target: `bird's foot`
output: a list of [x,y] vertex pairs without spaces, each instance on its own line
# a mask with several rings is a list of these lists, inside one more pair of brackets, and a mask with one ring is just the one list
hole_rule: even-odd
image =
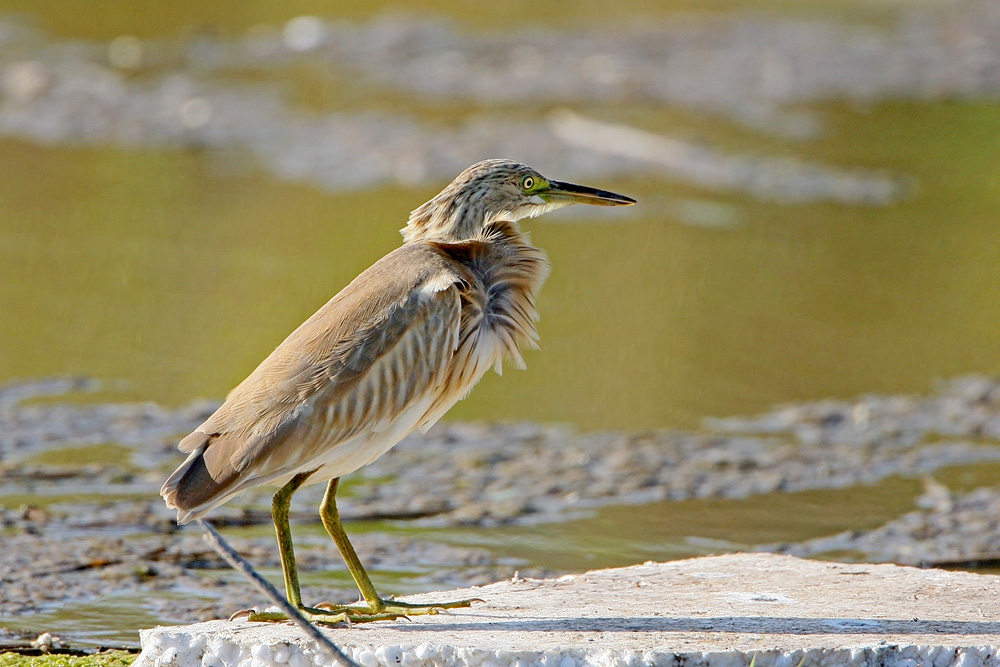
[[397,618],[403,618],[414,615],[434,615],[451,609],[471,607],[473,602],[484,602],[478,598],[439,603],[411,603],[390,599],[379,598],[376,604],[363,601],[350,605],[335,605],[323,602],[310,610],[321,611],[334,614],[339,613],[347,614],[353,622],[362,622],[370,620],[382,620],[386,616]]
[[[484,602],[478,598],[471,598],[467,600],[456,600],[452,602],[432,602],[425,604],[389,599],[379,598],[378,604],[374,605],[366,601],[344,606],[339,608],[353,614],[360,614],[364,616],[377,616],[383,614],[391,614],[402,617],[409,616],[418,616],[438,614],[449,609],[461,609],[467,607],[471,607],[473,602]],[[336,610],[338,606],[322,604],[317,608]]]
[[[439,603],[420,604],[380,598],[378,605],[370,605],[367,601],[349,605],[336,605],[329,603],[322,603],[314,607],[304,607],[300,610],[307,619],[313,623],[332,625],[343,623],[352,624],[388,620],[396,620],[414,615],[433,615],[452,609],[470,607],[473,602],[484,602],[478,598]],[[288,616],[281,612],[259,612],[252,609],[238,612],[232,616],[230,620],[245,616],[249,621],[260,622],[279,622],[288,620]]]
[[[360,614],[345,606],[335,607],[331,606],[327,608],[317,608],[305,607],[299,610],[308,621],[314,624],[332,625],[360,623],[387,620],[396,620],[406,615],[390,612]],[[231,620],[244,616],[251,622],[280,622],[290,620],[285,613],[267,611],[261,612],[251,609],[235,613],[230,619]]]

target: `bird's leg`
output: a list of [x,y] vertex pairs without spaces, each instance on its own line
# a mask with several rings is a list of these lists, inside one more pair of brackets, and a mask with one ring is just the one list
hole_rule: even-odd
[[[272,516],[275,527],[281,561],[287,601],[312,621],[324,623],[336,623],[350,620],[344,610],[329,611],[305,608],[302,603],[289,521],[289,509],[292,496],[316,470],[296,474],[290,481],[275,493],[272,499]],[[250,609],[247,618],[252,621],[280,621],[287,620],[287,616],[280,612],[258,612]]]
[[[312,622],[330,624],[344,622],[353,622],[377,620],[394,620],[402,614],[390,612],[370,614],[358,619],[353,611],[345,607],[333,607],[326,609],[305,607],[302,602],[289,520],[289,509],[292,496],[316,470],[296,475],[272,497],[272,516],[275,527],[286,591],[286,600]],[[280,621],[287,620],[287,616],[280,612],[258,612],[252,609],[247,616],[249,621]]]
[[291,498],[295,491],[299,489],[314,471],[296,474],[290,481],[275,493],[272,499],[272,516],[275,527],[281,561],[286,593],[286,598],[290,604],[299,609],[303,607],[302,603],[289,521],[289,513]]
[[429,604],[416,604],[399,601],[382,599],[377,592],[347,536],[343,528],[335,498],[340,478],[333,478],[329,483],[320,508],[320,517],[326,529],[338,548],[365,601],[365,605],[359,604],[333,608],[346,611],[350,618],[355,621],[367,620],[374,616],[382,616],[386,615],[399,616],[417,614],[434,614],[443,609],[469,607],[473,601],[482,601],[477,599],[462,600],[453,602]]
[[[292,496],[305,482],[314,471],[297,474],[276,492],[272,498],[272,517],[275,528],[281,562],[287,600],[291,605],[299,610],[303,609],[289,521],[289,509]],[[287,620],[283,613],[249,611],[248,618],[253,621],[270,621]]]

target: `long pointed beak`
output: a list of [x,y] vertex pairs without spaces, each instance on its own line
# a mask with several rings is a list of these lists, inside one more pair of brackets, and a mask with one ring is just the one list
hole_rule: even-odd
[[618,194],[585,186],[555,181],[549,181],[549,188],[537,194],[547,201],[571,204],[576,203],[605,206],[631,205],[637,203],[634,199]]

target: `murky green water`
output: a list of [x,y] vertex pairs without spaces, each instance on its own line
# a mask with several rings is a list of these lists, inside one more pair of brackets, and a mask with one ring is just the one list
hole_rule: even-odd
[[542,3],[520,0],[501,3],[467,3],[448,0],[291,0],[279,4],[264,2],[247,3],[240,0],[221,0],[208,4],[192,0],[181,0],[167,4],[145,2],[141,0],[119,0],[113,8],[96,8],[86,0],[65,0],[61,2],[40,4],[31,0],[3,0],[0,5],[2,11],[26,16],[48,32],[67,37],[109,40],[122,34],[132,34],[144,38],[170,37],[208,32],[231,35],[240,33],[256,25],[281,23],[296,15],[309,14],[363,21],[392,11],[409,15],[431,14],[446,15],[475,29],[489,29],[534,26],[564,28],[622,22],[635,22],[672,15],[750,10],[803,16],[816,15],[844,17],[853,20],[876,20],[898,7],[935,6],[937,0],[880,0],[876,3],[860,0],[827,0],[805,3],[798,0],[678,0],[669,4],[650,0],[631,0],[624,6],[605,3],[558,0]]
[[[555,269],[540,300],[542,351],[528,354],[529,370],[489,378],[448,416],[453,419],[521,419],[572,423],[582,428],[691,427],[703,416],[751,413],[781,402],[873,392],[925,392],[935,379],[963,373],[1000,371],[995,340],[1000,321],[996,212],[1000,209],[1000,109],[988,103],[886,104],[865,112],[831,108],[832,129],[808,150],[828,162],[889,167],[918,179],[913,197],[888,208],[766,204],[734,196],[714,199],[739,208],[745,221],[735,229],[715,230],[681,224],[656,207],[662,196],[705,197],[704,193],[660,181],[598,183],[639,197],[641,218],[559,222],[558,213],[529,223],[535,242],[548,251]],[[178,403],[197,397],[221,397],[301,321],[370,263],[394,247],[408,211],[435,190],[378,190],[336,195],[274,181],[236,156],[144,150],[45,147],[0,140],[0,312],[15,314],[0,320],[0,380],[72,373],[124,381],[120,397]],[[757,138],[777,150],[780,142]]]
[[[801,156],[825,164],[890,170],[915,179],[908,199],[886,208],[765,203],[739,195],[720,195],[654,178],[589,183],[637,197],[637,217],[560,220],[558,213],[526,224],[555,267],[540,300],[542,351],[527,354],[528,371],[488,377],[448,419],[562,421],[583,429],[693,428],[703,417],[753,413],[778,403],[872,392],[924,393],[935,379],[971,372],[1000,373],[1000,241],[1000,104],[972,102],[881,103],[865,108],[834,105],[820,109],[829,126],[819,138],[795,143],[750,131],[718,117],[647,105],[581,109],[596,118],[704,140],[726,149]],[[384,188],[339,195],[275,180],[240,153],[46,146],[0,138],[0,381],[77,373],[112,381],[104,397],[181,404],[197,397],[220,398],[299,323],[375,259],[397,246],[407,213],[438,190]],[[896,480],[850,493],[820,492],[737,501],[710,501],[603,510],[597,518],[542,528],[437,532],[441,539],[484,545],[531,564],[578,569],[692,555],[768,542],[801,540],[850,528],[873,527],[911,508],[916,482]],[[301,12],[330,15],[331,3],[125,3],[130,10],[95,11],[93,4],[1,1],[0,12],[24,11],[57,36],[108,39],[126,32],[152,38],[210,30],[236,34],[259,22],[282,22]],[[525,7],[543,8],[545,19],[564,26],[605,20],[609,3],[588,4],[567,18],[569,3],[423,3],[418,9],[449,13],[473,27],[520,24]],[[674,215],[677,200],[723,205],[741,224],[721,230],[684,224]],[[310,71],[292,70],[291,95],[304,107],[323,111],[351,101],[313,89]],[[413,103],[426,119],[462,119],[470,112],[464,105]],[[337,3],[337,11],[352,19],[372,16],[389,4]],[[121,610],[82,610],[100,636]],[[691,0],[682,8],[724,11],[749,3]],[[637,3],[636,16],[664,11],[658,3]],[[766,8],[781,11],[800,4],[774,1]],[[826,7],[839,12],[858,5],[839,1]],[[519,110],[525,116],[547,112],[541,108]],[[961,487],[973,472],[953,479]],[[384,92],[387,107],[398,93]]]

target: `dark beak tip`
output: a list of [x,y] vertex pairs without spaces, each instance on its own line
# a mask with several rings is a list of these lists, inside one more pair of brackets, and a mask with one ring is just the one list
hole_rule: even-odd
[[635,204],[636,200],[626,196],[611,192],[590,187],[567,183],[554,181],[550,183],[553,188],[568,195],[581,195],[587,199],[578,203],[587,203],[595,205],[612,206],[630,206]]
[[592,203],[600,205],[613,206],[631,206],[637,203],[636,200],[626,196],[612,193],[607,193],[611,196],[601,198],[594,201]]

